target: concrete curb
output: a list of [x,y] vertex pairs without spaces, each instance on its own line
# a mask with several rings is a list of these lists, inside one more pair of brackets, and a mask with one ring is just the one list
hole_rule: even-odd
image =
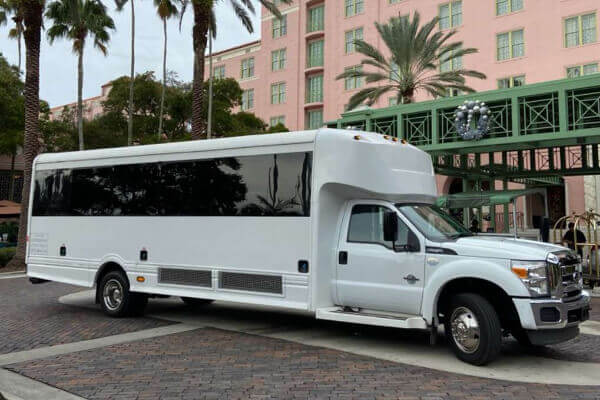
[[4,369],[0,369],[0,393],[8,400],[85,400],[83,398],[64,391],[18,374]]
[[5,273],[0,273],[0,279],[9,279],[22,278],[28,276],[23,272],[7,272]]

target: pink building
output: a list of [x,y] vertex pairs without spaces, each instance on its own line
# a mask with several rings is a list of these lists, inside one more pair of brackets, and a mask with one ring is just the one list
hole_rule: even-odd
[[[87,120],[91,120],[104,113],[104,109],[101,103],[108,99],[108,95],[112,87],[112,82],[109,82],[101,86],[101,93],[99,96],[83,99],[83,117]],[[56,120],[60,117],[66,106],[74,112],[76,112],[77,102],[72,103],[50,108],[50,120]]]
[[[373,23],[387,21],[390,17],[411,15],[418,10],[424,22],[439,15],[441,30],[456,29],[455,41],[462,41],[464,46],[477,48],[480,52],[440,67],[450,68],[462,65],[465,69],[475,69],[487,74],[488,80],[470,79],[467,83],[478,91],[482,91],[597,73],[600,60],[600,44],[598,40],[598,0],[340,0],[296,0],[291,5],[279,4],[283,19],[276,18],[266,10],[262,11],[261,40],[213,54],[213,69],[216,77],[231,77],[237,79],[244,90],[242,109],[252,112],[271,125],[282,121],[291,131],[321,127],[323,122],[338,119],[350,97],[366,84],[358,80],[339,81],[334,78],[346,69],[358,67],[363,57],[354,51],[352,41],[359,37],[385,51]],[[597,177],[565,177],[565,213],[580,212],[587,208],[599,208],[600,183]],[[441,193],[447,193],[452,181],[440,176],[439,186]],[[526,216],[535,207],[528,198],[519,206]],[[381,98],[376,108],[394,104],[395,98]],[[417,100],[429,100],[427,93],[417,93]]]
[[[358,66],[363,57],[353,51],[352,40],[359,37],[384,49],[373,22],[386,22],[390,17],[408,15],[418,11],[424,22],[440,15],[440,30],[457,29],[455,40],[464,42],[464,47],[476,47],[480,52],[454,61],[462,63],[463,68],[479,70],[487,75],[487,80],[470,79],[467,84],[480,91],[533,83],[598,72],[600,60],[600,44],[597,40],[599,4],[597,0],[385,0],[328,0],[306,1],[296,0],[291,5],[279,4],[284,19],[279,20],[263,8],[260,40],[213,54],[214,76],[236,78],[245,91],[243,108],[254,113],[268,123],[282,122],[292,130],[317,127],[324,121],[338,119],[350,97],[365,84],[359,81],[339,81],[334,78],[346,69]],[[395,99],[383,97],[376,106],[382,107],[392,104]],[[417,100],[429,99],[426,93],[417,93]]]

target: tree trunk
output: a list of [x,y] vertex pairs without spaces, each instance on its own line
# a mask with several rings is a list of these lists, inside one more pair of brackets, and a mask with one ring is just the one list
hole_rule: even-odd
[[12,151],[14,152],[11,155],[11,164],[9,180],[8,196],[8,200],[13,201],[14,201],[14,181],[15,167],[16,151]]
[[134,0],[129,0],[131,5],[131,58],[130,81],[129,90],[128,113],[128,133],[127,140],[128,146],[131,146],[133,141],[133,101],[134,95],[135,53],[135,13]]
[[82,96],[83,82],[83,54],[85,42],[83,41],[82,46],[78,55],[78,87],[77,110],[77,121],[78,131],[79,147],[79,151],[84,150],[83,122],[83,100]]
[[20,31],[19,31],[17,36],[18,44],[18,66],[19,76],[20,78],[21,71],[22,57],[21,38],[22,35]]
[[164,106],[166,85],[167,70],[167,66],[166,62],[167,58],[167,22],[166,18],[163,18],[164,43],[163,54],[163,77],[160,108],[159,124],[158,133],[158,140],[160,140],[162,135],[163,127]]
[[204,135],[206,128],[206,122],[203,113],[204,91],[203,92],[204,72],[204,60],[207,43],[207,36],[212,7],[212,1],[197,1],[193,3],[194,13],[193,39],[194,57],[194,68],[192,98],[192,139],[199,139]]
[[23,189],[16,254],[8,265],[9,269],[20,269],[25,268],[25,260],[28,212],[32,173],[32,163],[39,150],[39,68],[41,32],[43,9],[43,3],[38,0],[24,0],[24,15],[25,29],[24,33],[26,52],[25,103],[25,120],[24,153]]

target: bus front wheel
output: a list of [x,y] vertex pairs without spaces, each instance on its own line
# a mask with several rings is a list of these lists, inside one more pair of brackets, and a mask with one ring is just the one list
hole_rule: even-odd
[[125,274],[120,271],[113,271],[106,274],[101,280],[98,288],[100,301],[103,311],[108,315],[114,317],[124,317],[137,315],[141,315],[146,307],[148,298],[145,294],[131,292],[129,289],[129,283]]

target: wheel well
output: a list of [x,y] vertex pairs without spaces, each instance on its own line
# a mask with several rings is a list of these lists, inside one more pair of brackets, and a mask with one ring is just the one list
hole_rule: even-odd
[[451,299],[455,294],[462,293],[475,293],[487,299],[497,312],[501,323],[502,328],[510,330],[512,328],[520,327],[520,322],[517,311],[511,298],[502,288],[492,282],[476,278],[460,278],[449,282],[444,286],[437,302],[437,315],[442,323],[446,314],[447,314]]
[[98,285],[105,275],[110,272],[117,271],[122,271],[127,279],[127,274],[121,266],[115,262],[107,262],[100,267],[96,275],[95,282],[97,288],[96,293],[96,303],[100,303],[100,293]]

